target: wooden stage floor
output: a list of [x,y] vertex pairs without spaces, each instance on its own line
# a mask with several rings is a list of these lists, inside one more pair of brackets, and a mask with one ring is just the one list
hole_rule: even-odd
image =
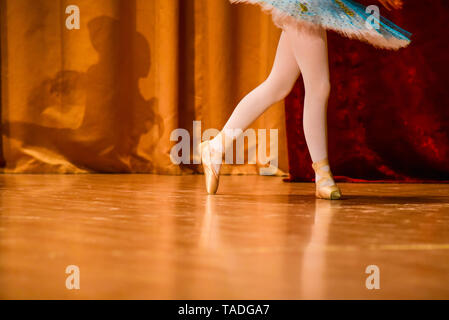
[[[0,299],[300,299],[449,299],[449,185],[340,184],[346,199],[338,202],[315,200],[313,193],[314,184],[287,184],[279,178],[250,176],[223,176],[219,196],[207,196],[203,191],[203,176],[107,175],[0,175]],[[71,264],[80,268],[80,290],[67,290],[66,285],[66,268]],[[380,290],[366,289],[366,267],[377,265],[380,272]]]

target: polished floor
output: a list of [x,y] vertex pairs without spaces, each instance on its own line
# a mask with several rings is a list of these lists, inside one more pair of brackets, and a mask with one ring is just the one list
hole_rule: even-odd
[[[280,178],[248,176],[223,176],[219,196],[204,195],[202,176],[108,175],[0,175],[0,299],[355,299],[449,299],[449,185],[341,184],[346,199],[336,202],[314,199],[312,184],[284,184]],[[70,265],[79,266],[80,290],[67,290],[66,285],[66,268]],[[380,290],[367,290],[365,269],[372,264],[379,268]]]

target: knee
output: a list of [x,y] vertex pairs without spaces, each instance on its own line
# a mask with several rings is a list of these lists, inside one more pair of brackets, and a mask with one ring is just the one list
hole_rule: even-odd
[[331,84],[329,80],[327,79],[323,79],[323,80],[312,82],[314,83],[307,83],[305,84],[306,94],[309,95],[319,98],[327,99],[329,97],[331,90]]
[[267,98],[271,100],[272,103],[276,103],[284,99],[289,95],[293,88],[296,81],[282,81],[280,80],[276,81],[273,79],[268,78],[265,82],[265,86],[266,85],[268,89],[267,91],[269,95]]

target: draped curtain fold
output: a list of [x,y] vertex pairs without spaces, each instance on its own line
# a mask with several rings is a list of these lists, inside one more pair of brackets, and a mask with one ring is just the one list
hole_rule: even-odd
[[[174,129],[187,129],[193,136],[193,120],[201,120],[202,131],[212,128],[221,129],[240,99],[266,78],[271,68],[280,31],[274,27],[269,16],[265,15],[256,7],[247,5],[231,6],[227,0],[1,0],[1,105],[2,127],[2,161],[3,173],[74,173],[97,172],[132,172],[174,174],[192,173],[198,170],[197,166],[185,165],[177,166],[170,159],[170,152],[175,142],[169,140]],[[281,102],[259,119],[253,128],[279,129],[279,166],[282,172],[288,169],[284,109]],[[80,30],[66,29],[66,7],[74,4],[80,8]],[[224,167],[226,173],[258,173],[256,165]]]

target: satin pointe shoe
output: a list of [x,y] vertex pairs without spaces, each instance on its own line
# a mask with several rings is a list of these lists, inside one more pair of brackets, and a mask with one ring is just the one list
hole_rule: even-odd
[[[342,196],[341,192],[338,186],[333,181],[333,176],[331,171],[327,171],[323,170],[323,167],[329,166],[328,158],[319,162],[313,164],[312,166],[316,173],[320,177],[319,181],[316,181],[316,197],[320,199],[331,200],[341,200]],[[332,181],[334,185],[325,185]]]
[[207,193],[211,195],[215,195],[218,189],[219,183],[219,173],[215,171],[213,165],[212,161],[213,157],[211,153],[212,151],[210,147],[209,141],[204,141],[206,142],[201,143],[199,149],[200,147],[201,160],[205,177],[206,187]]

